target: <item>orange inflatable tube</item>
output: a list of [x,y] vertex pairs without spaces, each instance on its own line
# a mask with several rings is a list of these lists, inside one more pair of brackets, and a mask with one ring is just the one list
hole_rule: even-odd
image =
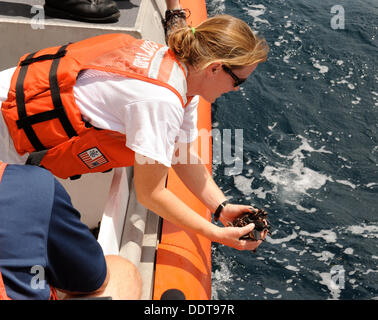
[[[167,221],[163,221],[161,240],[157,251],[153,299],[156,300],[163,298],[173,299],[184,298],[188,300],[207,300],[211,298],[211,241],[201,235],[184,230]],[[184,202],[196,212],[210,221],[211,217],[211,213],[183,184],[171,168],[168,178],[167,188],[177,195]],[[188,25],[195,26],[207,18],[207,14],[205,0],[180,0],[181,6],[190,10],[191,14],[187,19]],[[201,98],[199,103],[198,112],[198,130],[204,129],[211,133],[211,104]],[[209,141],[201,141],[208,144],[208,155],[202,155],[209,159],[208,164],[208,169],[211,173],[211,162],[212,156],[211,137],[207,136]],[[200,153],[202,148],[198,148]],[[201,145],[200,141],[197,142]]]

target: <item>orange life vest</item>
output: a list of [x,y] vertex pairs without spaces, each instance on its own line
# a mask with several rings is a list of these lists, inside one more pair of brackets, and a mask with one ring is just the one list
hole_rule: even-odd
[[125,34],[106,34],[59,47],[53,47],[41,50],[35,53],[27,54],[22,57],[12,78],[7,100],[1,104],[2,113],[17,152],[21,155],[29,153],[28,164],[41,165],[58,177],[65,178],[91,172],[104,172],[116,167],[132,166],[134,162],[134,152],[125,146],[126,136],[114,131],[98,129],[83,121],[80,111],[75,101],[73,89],[80,70],[95,69],[164,86],[174,92],[179,98],[184,108],[189,100],[186,94],[186,70],[168,47],[147,40],[137,39]]

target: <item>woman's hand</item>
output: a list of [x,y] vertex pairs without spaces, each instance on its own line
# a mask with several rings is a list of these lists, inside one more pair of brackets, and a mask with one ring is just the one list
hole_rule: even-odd
[[[219,220],[223,223],[224,226],[228,227],[229,230],[231,225],[232,227],[232,221],[236,218],[244,213],[248,212],[252,212],[252,210],[258,210],[251,206],[245,205],[227,204],[223,209],[221,212]],[[269,230],[265,230],[260,232],[260,239],[262,239],[258,241],[240,240],[240,241],[244,241],[251,242],[256,244],[257,243],[256,247],[260,245],[262,241],[261,240],[264,240]],[[250,232],[245,232],[245,233],[240,236],[242,236]],[[248,243],[247,247],[252,247]],[[242,228],[235,228],[238,229],[244,229]],[[239,247],[241,245],[239,241]],[[242,249],[245,250],[249,250],[247,249]],[[255,250],[253,249],[248,249],[251,250]],[[265,224],[267,224],[265,220]],[[244,244],[241,246],[245,246]]]
[[244,213],[249,212],[250,212],[255,209],[251,206],[245,205],[228,204],[222,209],[219,220],[223,223],[224,226],[230,226],[233,220]]
[[[255,241],[245,240],[239,240],[239,238],[248,233],[252,231],[255,227],[253,223],[246,226],[240,228],[238,227],[218,227],[216,234],[216,239],[212,240],[220,243],[238,250],[251,250],[255,251],[262,242],[262,240]],[[266,235],[266,231],[262,231],[263,239],[264,239]]]

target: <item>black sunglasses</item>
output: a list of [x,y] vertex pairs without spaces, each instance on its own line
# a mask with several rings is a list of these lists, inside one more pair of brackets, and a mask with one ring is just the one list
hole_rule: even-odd
[[247,78],[243,79],[239,78],[230,68],[224,65],[222,65],[223,70],[227,73],[233,78],[234,82],[234,87],[238,87],[239,86],[247,80]]

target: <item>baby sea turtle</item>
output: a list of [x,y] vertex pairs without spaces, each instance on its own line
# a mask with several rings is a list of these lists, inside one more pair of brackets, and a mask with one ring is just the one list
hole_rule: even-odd
[[270,227],[269,222],[267,219],[268,213],[263,209],[251,209],[251,211],[245,213],[233,220],[231,226],[236,227],[243,227],[251,223],[255,223],[255,228],[249,233],[241,237],[240,239],[244,239],[254,241],[260,240],[260,232],[267,230],[270,235]]

